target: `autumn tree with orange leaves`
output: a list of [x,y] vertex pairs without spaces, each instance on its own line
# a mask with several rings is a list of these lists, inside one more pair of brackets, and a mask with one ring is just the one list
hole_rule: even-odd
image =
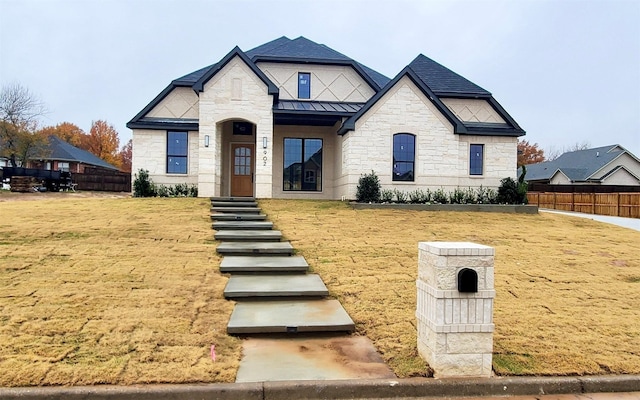
[[69,122],[62,122],[55,126],[50,126],[43,128],[38,131],[39,134],[45,137],[53,135],[76,147],[86,150],[85,145],[87,135],[81,128],[74,124]]
[[92,121],[92,125],[89,133],[87,137],[86,150],[107,162],[117,167],[120,167],[120,161],[118,156],[119,150],[119,140],[118,133],[113,126],[102,120]]
[[543,149],[539,148],[537,143],[531,144],[527,140],[520,141],[519,139],[517,146],[517,166],[520,167],[524,165],[534,164],[546,161]]
[[130,139],[122,148],[119,154],[119,159],[120,163],[119,167],[121,171],[126,172],[131,172],[132,160],[132,139]]

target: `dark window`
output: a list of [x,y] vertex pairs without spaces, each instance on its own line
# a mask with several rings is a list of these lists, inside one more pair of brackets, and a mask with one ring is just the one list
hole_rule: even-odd
[[187,132],[173,132],[169,131],[167,134],[167,173],[172,174],[187,174],[187,162],[188,136]]
[[414,181],[415,151],[415,136],[411,134],[403,133],[393,135],[393,181]]
[[470,144],[470,160],[469,164],[470,166],[469,171],[470,175],[483,175],[483,162],[484,144]]
[[298,73],[298,99],[310,99],[310,73]]
[[322,139],[317,139],[284,138],[284,154],[283,187],[283,191],[322,191]]

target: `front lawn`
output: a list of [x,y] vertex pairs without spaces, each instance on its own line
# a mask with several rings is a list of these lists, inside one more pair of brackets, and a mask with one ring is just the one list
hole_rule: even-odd
[[[57,198],[50,200],[0,202],[0,386],[211,382],[233,382],[241,354],[241,340],[224,333],[234,302],[224,300],[222,292],[228,278],[218,272],[219,261],[210,222],[208,199]],[[640,323],[640,232],[561,215],[524,215],[383,210],[354,210],[342,202],[263,200],[259,205],[326,283],[332,295],[340,300],[357,324],[357,334],[369,336],[399,377],[420,376],[427,371],[416,350],[415,307],[418,241],[471,241],[496,247],[496,278],[494,368],[500,374],[562,374],[640,373]],[[210,359],[210,345],[216,345],[217,361]]]

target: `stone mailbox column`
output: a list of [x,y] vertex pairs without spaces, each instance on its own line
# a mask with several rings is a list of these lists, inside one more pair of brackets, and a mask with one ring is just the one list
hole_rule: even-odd
[[492,370],[493,332],[493,300],[495,296],[494,283],[494,249],[487,246],[465,242],[419,242],[419,266],[417,288],[418,351],[422,358],[428,362],[437,378],[448,377],[490,377]]

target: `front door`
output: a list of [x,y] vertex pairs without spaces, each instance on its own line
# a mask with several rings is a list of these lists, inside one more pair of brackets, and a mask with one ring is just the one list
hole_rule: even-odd
[[242,197],[249,197],[253,196],[254,150],[254,144],[248,143],[237,143],[232,145],[232,150],[231,187],[231,196]]

